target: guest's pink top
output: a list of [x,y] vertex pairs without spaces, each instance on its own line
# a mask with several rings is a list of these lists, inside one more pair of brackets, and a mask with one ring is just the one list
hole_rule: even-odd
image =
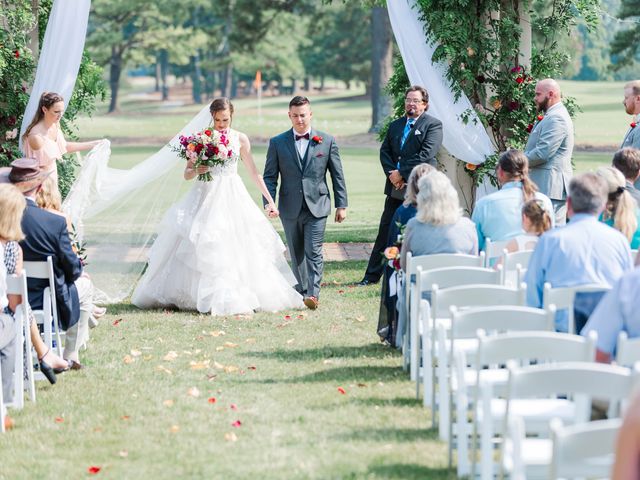
[[27,157],[38,159],[41,169],[49,171],[47,170],[55,169],[55,161],[62,158],[62,157],[67,151],[67,143],[60,129],[58,127],[56,140],[53,140],[46,135],[42,136],[43,140],[43,144],[41,148],[37,150],[33,150],[30,145],[28,139],[23,144],[24,152]]

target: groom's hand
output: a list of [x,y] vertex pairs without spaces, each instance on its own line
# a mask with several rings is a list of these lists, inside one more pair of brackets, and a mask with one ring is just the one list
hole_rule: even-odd
[[335,222],[337,223],[341,223],[345,220],[347,215],[346,210],[346,208],[338,208],[336,209],[335,218]]

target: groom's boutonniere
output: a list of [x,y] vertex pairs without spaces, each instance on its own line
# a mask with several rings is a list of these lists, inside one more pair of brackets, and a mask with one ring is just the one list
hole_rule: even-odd
[[638,124],[634,121],[635,122],[631,122],[630,125],[630,126],[632,129],[636,127],[637,125]]
[[314,144],[322,144],[323,140],[323,138],[321,136],[315,135],[312,138],[312,142],[313,140]]

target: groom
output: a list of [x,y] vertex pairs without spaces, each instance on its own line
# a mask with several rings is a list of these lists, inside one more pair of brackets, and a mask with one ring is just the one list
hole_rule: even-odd
[[281,183],[279,191],[278,211],[270,209],[264,198],[263,201],[270,217],[281,216],[292,264],[292,269],[298,283],[296,289],[303,295],[305,305],[314,311],[317,307],[323,268],[322,248],[326,223],[331,208],[329,191],[326,179],[327,169],[331,176],[336,209],[335,220],[339,224],[346,219],[347,195],[346,186],[337,144],[331,135],[311,129],[312,115],[309,98],[296,96],[289,102],[289,115],[293,128],[270,139],[263,178],[271,196],[275,198],[279,175]]

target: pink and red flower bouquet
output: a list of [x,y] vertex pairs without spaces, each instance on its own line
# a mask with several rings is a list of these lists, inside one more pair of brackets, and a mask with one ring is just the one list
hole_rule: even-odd
[[[201,166],[207,166],[212,167],[223,165],[231,159],[233,155],[233,151],[229,146],[229,138],[226,133],[211,129],[206,130],[187,136],[179,136],[179,145],[173,146],[173,150],[177,152],[180,157],[185,159],[194,161],[194,168]],[[210,171],[198,175],[198,180],[203,181],[211,181],[213,178]]]

